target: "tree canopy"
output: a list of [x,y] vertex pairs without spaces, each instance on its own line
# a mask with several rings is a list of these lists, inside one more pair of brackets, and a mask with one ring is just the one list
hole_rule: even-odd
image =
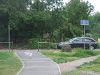
[[[69,38],[77,36],[81,36],[82,34],[82,27],[80,25],[80,20],[83,19],[88,19],[89,17],[89,16],[93,10],[93,6],[88,2],[86,2],[78,0],[70,0],[65,6],[62,0],[0,0],[0,39],[2,36],[4,40],[6,39],[7,41],[7,29],[9,24],[11,28],[10,33],[11,31],[11,37],[12,41],[18,40],[21,39],[21,40],[25,39],[27,40],[31,38],[43,38],[43,34],[48,33],[50,35],[50,39],[52,40],[59,41],[66,39],[64,38]],[[1,42],[2,40],[2,39],[0,40]]]

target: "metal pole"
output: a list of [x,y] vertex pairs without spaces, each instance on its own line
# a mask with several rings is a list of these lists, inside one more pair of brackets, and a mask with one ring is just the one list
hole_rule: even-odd
[[12,47],[11,45],[12,52],[13,50],[13,42],[11,42]]
[[39,51],[39,41],[38,43],[38,53]]
[[10,25],[8,25],[8,40],[9,44],[8,42],[9,49],[9,53],[11,48],[10,37]]
[[85,24],[84,26],[84,38],[85,36]]
[[[84,38],[85,36],[85,24],[84,26]],[[85,49],[85,41],[84,43],[84,51]]]

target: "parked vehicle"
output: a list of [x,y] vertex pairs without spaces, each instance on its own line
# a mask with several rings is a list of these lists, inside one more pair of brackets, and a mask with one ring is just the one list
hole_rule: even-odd
[[71,39],[69,41],[61,42],[57,44],[57,48],[60,49],[65,45],[70,45],[71,48],[84,48],[92,50],[97,48],[97,43],[93,38],[87,37],[79,37]]

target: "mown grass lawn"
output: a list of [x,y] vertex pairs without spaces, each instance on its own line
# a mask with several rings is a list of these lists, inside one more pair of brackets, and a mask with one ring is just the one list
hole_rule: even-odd
[[88,50],[83,50],[79,48],[75,49],[74,48],[72,52],[62,52],[58,50],[45,50],[41,51],[41,53],[50,58],[54,61],[58,63],[65,63],[69,61],[71,61],[85,57],[94,56],[100,53],[96,52],[95,52]]
[[20,61],[19,60],[16,56],[14,52],[6,52],[8,51],[2,52],[1,50],[0,55],[0,75],[16,75],[19,70],[21,67],[22,66]]
[[88,71],[92,71],[99,72],[100,74],[100,57],[96,59],[96,60],[89,63],[83,64],[83,65],[79,67],[79,69]]

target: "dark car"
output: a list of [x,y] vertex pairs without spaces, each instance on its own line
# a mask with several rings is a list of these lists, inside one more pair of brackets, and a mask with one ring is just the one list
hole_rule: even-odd
[[97,43],[93,38],[87,37],[78,37],[76,38],[70,39],[69,41],[61,42],[57,44],[57,48],[60,49],[65,45],[70,45],[71,48],[82,48],[91,49],[92,50],[97,48]]

